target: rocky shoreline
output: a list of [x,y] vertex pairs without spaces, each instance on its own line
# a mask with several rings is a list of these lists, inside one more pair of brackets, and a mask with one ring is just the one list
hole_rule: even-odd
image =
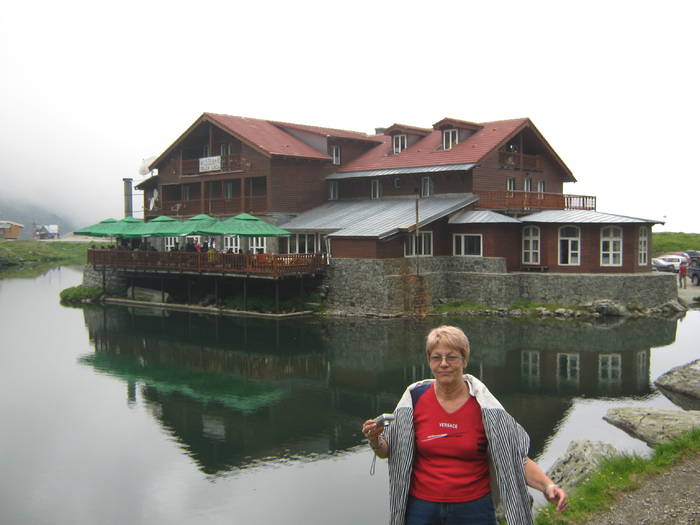
[[[700,456],[696,455],[673,467],[674,475],[661,474],[664,481],[649,480],[638,490],[627,493],[614,507],[603,513],[597,513],[589,523],[601,524],[686,523],[700,523],[700,470]],[[668,371],[656,380],[655,384],[679,409],[668,409],[617,407],[609,409],[603,419],[609,423],[651,446],[662,443],[677,437],[693,428],[700,428],[700,410],[687,409],[688,406],[700,406],[700,359]],[[618,454],[613,446],[602,442],[572,441],[565,454],[558,459],[548,471],[549,477],[568,491],[572,491],[595,472],[602,458]],[[677,404],[677,395],[682,395],[683,404]]]

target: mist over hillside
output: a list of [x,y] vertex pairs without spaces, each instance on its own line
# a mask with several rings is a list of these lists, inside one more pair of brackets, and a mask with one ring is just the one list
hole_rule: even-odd
[[25,225],[20,238],[26,239],[32,237],[34,223],[42,225],[54,224],[58,224],[60,234],[63,235],[74,230],[76,227],[73,221],[69,218],[60,210],[52,210],[39,204],[32,203],[20,198],[8,198],[4,196],[0,198],[0,220],[8,220]]

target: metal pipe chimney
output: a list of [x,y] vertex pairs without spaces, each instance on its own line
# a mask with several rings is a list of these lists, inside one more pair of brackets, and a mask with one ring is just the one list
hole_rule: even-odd
[[124,188],[124,213],[125,217],[133,217],[132,186],[133,178],[123,178]]

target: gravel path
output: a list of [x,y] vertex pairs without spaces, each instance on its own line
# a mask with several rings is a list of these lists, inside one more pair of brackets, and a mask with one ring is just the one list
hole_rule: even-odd
[[649,478],[640,488],[622,495],[610,510],[593,515],[584,525],[700,525],[700,452],[663,473]]

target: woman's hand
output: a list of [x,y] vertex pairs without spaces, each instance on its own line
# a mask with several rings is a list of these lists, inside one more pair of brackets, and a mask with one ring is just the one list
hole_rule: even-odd
[[383,426],[379,426],[374,420],[371,419],[364,422],[362,426],[362,431],[363,435],[367,438],[370,444],[375,449],[378,442],[379,435],[384,431]]
[[544,492],[546,499],[551,503],[556,505],[556,509],[557,513],[563,512],[566,508],[568,504],[567,497],[565,491],[556,485],[551,484],[547,486]]

